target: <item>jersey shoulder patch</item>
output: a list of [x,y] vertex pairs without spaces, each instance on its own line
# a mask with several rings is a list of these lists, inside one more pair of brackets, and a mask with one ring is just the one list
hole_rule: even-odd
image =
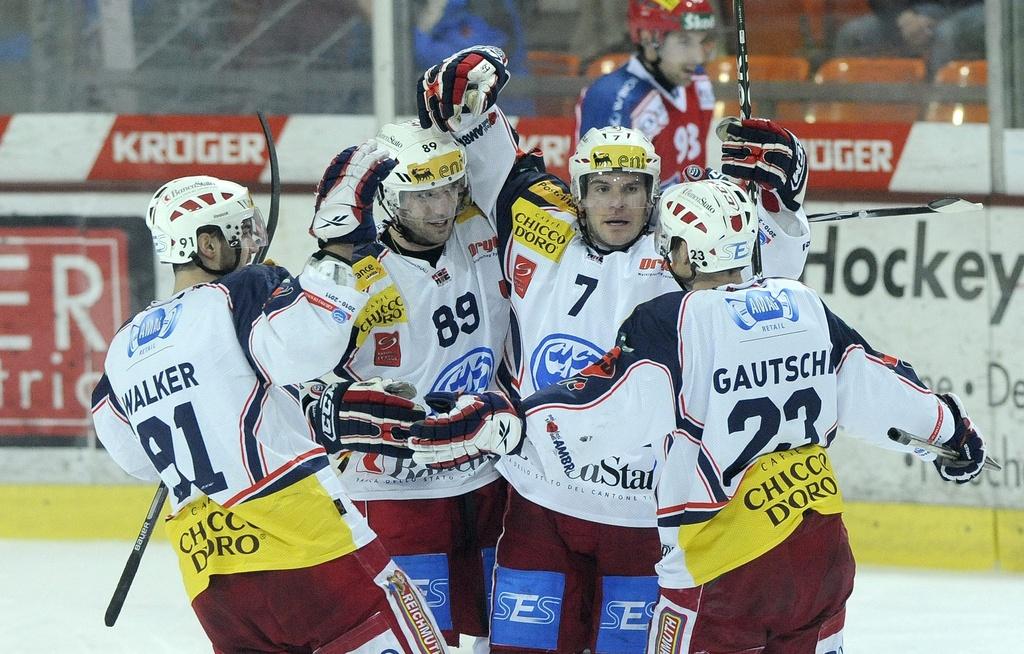
[[[575,234],[574,220],[575,213],[567,214],[555,209],[546,208],[539,198],[523,196],[515,200],[512,206],[512,238],[516,242],[544,257],[556,262],[560,260],[567,246]],[[561,217],[552,212],[560,213]]]
[[366,291],[376,282],[386,277],[387,273],[380,261],[374,256],[366,256],[357,261],[352,267],[356,282],[356,289],[360,291]]

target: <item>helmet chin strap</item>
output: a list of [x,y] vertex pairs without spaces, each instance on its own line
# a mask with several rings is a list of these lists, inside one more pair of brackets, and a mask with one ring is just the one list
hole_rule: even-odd
[[231,248],[234,252],[234,262],[229,268],[221,270],[214,269],[209,267],[204,264],[198,254],[193,257],[195,264],[202,270],[207,273],[216,277],[220,277],[235,271],[239,267],[241,252],[242,248],[238,247],[239,248]]
[[665,260],[669,265],[669,271],[676,282],[684,290],[690,290],[690,284],[694,281],[697,274],[697,267],[695,263],[690,262],[690,275],[685,278],[677,274],[674,268],[672,267],[670,258],[666,255]]

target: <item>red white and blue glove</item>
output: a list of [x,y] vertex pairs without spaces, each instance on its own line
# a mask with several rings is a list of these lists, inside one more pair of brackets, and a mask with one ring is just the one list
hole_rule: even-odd
[[516,452],[522,439],[522,422],[517,412],[503,392],[497,391],[478,394],[433,393],[426,397],[427,403],[440,413],[428,417],[412,425],[407,446],[414,451],[413,460],[430,468],[447,469],[490,454],[508,454]]
[[[806,190],[808,171],[806,151],[795,135],[770,120],[755,118],[741,120],[734,117],[727,117],[721,121],[715,131],[722,141],[722,173],[736,179],[751,181],[776,194],[786,208],[795,213],[801,208]],[[780,209],[771,200],[763,201],[765,208],[774,213]]]
[[305,385],[302,404],[316,441],[332,454],[347,450],[370,453],[378,453],[407,459],[413,454],[406,446],[410,425],[426,416],[425,409],[411,400],[416,391],[409,383],[380,378],[374,378],[360,382],[344,381],[328,385],[318,380]]
[[510,78],[507,57],[501,49],[493,46],[478,45],[459,51],[427,70],[417,83],[417,103],[420,125],[425,129],[433,126],[442,131],[458,131],[462,125],[463,114],[472,117],[480,116],[495,104],[498,94]]
[[955,460],[940,457],[932,461],[943,480],[961,484],[967,483],[981,473],[986,459],[985,444],[982,436],[972,421],[967,415],[966,409],[958,396],[954,394],[938,394],[939,399],[945,403],[953,415],[955,427],[954,435],[943,444],[956,451],[959,457]]
[[322,241],[358,244],[373,241],[376,237],[376,229],[373,218],[373,207],[376,193],[381,183],[396,165],[396,161],[390,158],[387,150],[373,139],[362,144],[345,149],[333,159],[317,186],[315,201],[315,213],[309,230],[311,235]]

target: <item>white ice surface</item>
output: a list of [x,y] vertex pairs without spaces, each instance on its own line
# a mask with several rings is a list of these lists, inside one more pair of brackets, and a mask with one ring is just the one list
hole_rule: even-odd
[[[108,654],[209,653],[211,648],[187,602],[173,554],[166,543],[151,544],[115,628],[105,628],[102,616],[131,546],[127,541],[75,542],[0,540],[0,651],[4,654],[99,653]],[[1001,653],[1024,652],[1024,575],[1004,573],[962,573],[908,570],[862,566],[858,571],[855,591],[848,605],[845,654]]]

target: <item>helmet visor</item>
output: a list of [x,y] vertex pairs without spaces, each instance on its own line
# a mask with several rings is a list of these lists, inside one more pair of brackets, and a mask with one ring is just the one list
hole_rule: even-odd
[[581,191],[583,207],[588,210],[620,208],[635,209],[644,209],[649,207],[651,200],[651,175],[642,173],[623,171],[608,171],[588,174],[581,177],[582,187]]
[[404,225],[413,225],[443,222],[454,219],[462,208],[463,201],[467,190],[466,180],[464,177],[445,185],[427,189],[400,191],[398,195],[398,213],[397,217]]
[[232,220],[221,228],[228,245],[233,248],[242,250],[250,262],[255,259],[258,254],[269,245],[269,239],[266,224],[258,207],[253,206],[237,218]]

